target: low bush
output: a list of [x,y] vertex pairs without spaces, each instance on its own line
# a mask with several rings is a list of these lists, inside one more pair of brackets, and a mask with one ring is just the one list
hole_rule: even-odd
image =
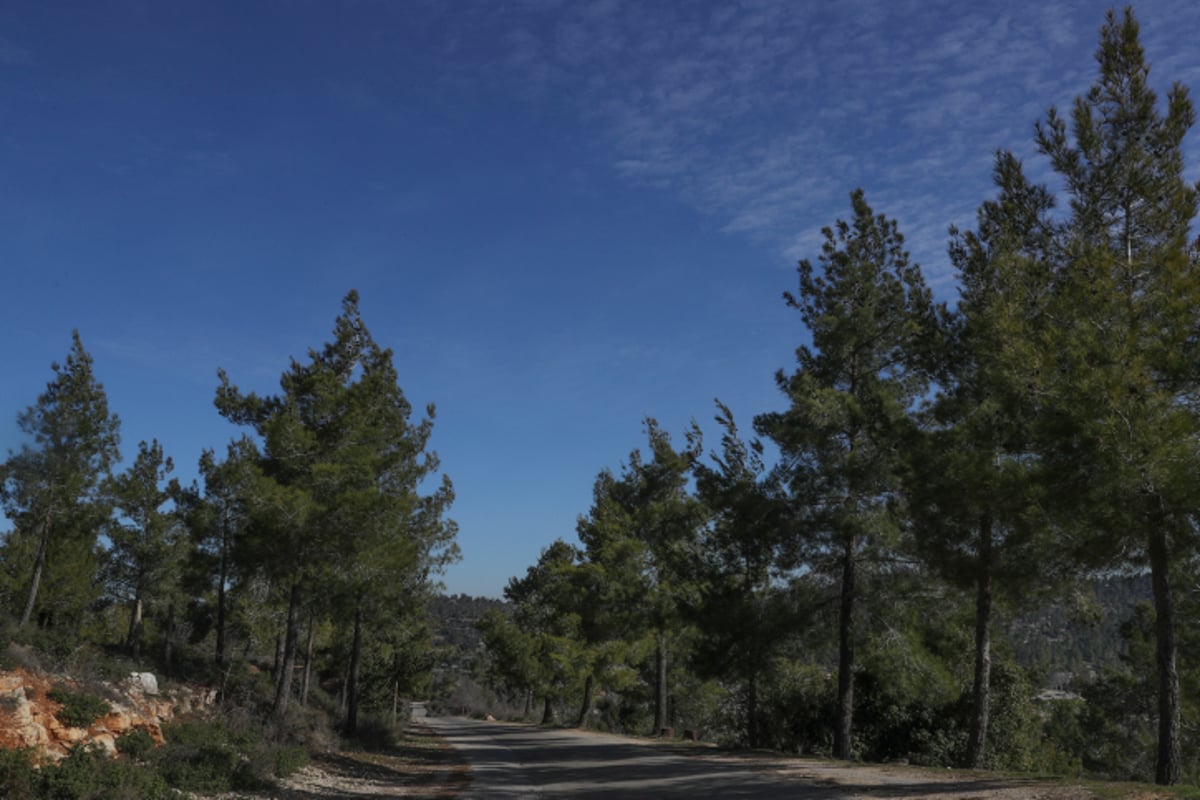
[[308,748],[302,744],[289,741],[251,715],[240,714],[224,720],[186,719],[164,727],[165,746],[155,752],[153,760],[169,785],[183,791],[213,794],[230,791],[262,789],[269,786],[272,779],[286,777],[308,763]]
[[111,710],[109,703],[101,698],[91,694],[74,691],[60,687],[49,691],[49,698],[62,706],[56,715],[61,722],[70,727],[79,728],[88,728],[98,719],[108,714]]
[[32,754],[25,750],[0,750],[0,796],[7,798],[21,798],[34,796],[38,773],[34,768]]
[[248,760],[241,755],[260,742],[246,732],[235,732],[222,721],[185,720],[164,727],[165,746],[158,751],[156,760],[161,774],[172,787],[184,791],[204,793],[219,793],[239,789],[258,789],[261,783],[253,773]]
[[403,727],[391,724],[390,716],[378,714],[369,714],[359,718],[356,731],[346,736],[349,744],[360,747],[367,751],[378,752],[392,748],[399,742],[403,734]]
[[145,761],[155,748],[155,742],[152,736],[145,729],[133,729],[123,734],[116,739],[115,746],[120,754],[135,761]]
[[40,770],[32,792],[25,795],[13,793],[12,797],[29,797],[41,800],[78,800],[83,797],[89,800],[165,800],[173,795],[162,776],[128,761],[110,759],[103,748],[94,745],[74,747],[65,759],[54,765],[47,766]]
[[274,747],[272,772],[275,778],[286,778],[306,766],[309,762],[309,751],[305,747],[298,745],[279,745]]

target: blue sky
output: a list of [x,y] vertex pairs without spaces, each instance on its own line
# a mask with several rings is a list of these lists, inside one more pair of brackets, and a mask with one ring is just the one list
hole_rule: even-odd
[[[450,592],[495,595],[555,537],[572,538],[577,516],[589,509],[594,476],[642,444],[645,415],[678,434],[693,417],[712,433],[713,397],[721,397],[748,430],[753,415],[782,406],[773,373],[790,368],[805,332],[779,296],[795,286],[794,262],[818,254],[821,227],[849,214],[849,191],[861,186],[875,209],[895,218],[940,298],[953,299],[955,281],[944,254],[948,225],[970,226],[976,206],[990,194],[990,160],[999,146],[1019,153],[1035,175],[1047,174],[1032,145],[1032,126],[1051,104],[1064,109],[1095,77],[1093,53],[1106,5],[1098,2],[981,4],[893,0],[723,2],[353,1],[69,2],[8,0],[0,6],[0,325],[7,345],[0,381],[0,452],[19,446],[16,413],[36,400],[78,327],[123,426],[123,453],[131,459],[141,439],[158,438],[188,481],[201,451],[239,435],[211,406],[219,366],[244,390],[272,391],[289,360],[326,341],[346,291],[359,289],[363,316],[378,341],[394,349],[402,387],[416,406],[438,405],[433,445],[456,486],[462,560],[443,577]],[[1135,7],[1157,88],[1177,80],[1200,90],[1200,5],[1191,0],[1154,0]],[[1200,178],[1198,136],[1187,142],[1189,175]]]

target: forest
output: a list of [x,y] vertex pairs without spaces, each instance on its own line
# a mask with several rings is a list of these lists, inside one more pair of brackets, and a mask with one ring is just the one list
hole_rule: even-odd
[[64,362],[53,364],[53,380],[17,421],[29,442],[0,466],[0,502],[13,525],[0,546],[0,597],[8,610],[3,629],[7,641],[32,648],[50,668],[90,677],[117,677],[149,667],[168,677],[218,685],[225,695],[268,696],[267,717],[286,723],[290,706],[316,704],[340,719],[343,732],[355,735],[362,710],[378,711],[424,691],[432,659],[425,606],[443,566],[458,557],[454,522],[445,516],[455,495],[428,442],[433,426],[433,406],[418,420],[398,384],[391,351],[376,344],[358,312],[358,295],[348,293],[329,342],[282,372],[279,394],[264,396],[241,391],[223,371],[215,395],[216,411],[245,431],[221,453],[205,450],[199,461],[200,481],[184,486],[173,476],[174,464],[157,441],[140,442],[130,466],[118,472],[120,428],[77,331]]
[[[980,204],[973,230],[950,230],[948,254],[958,278],[956,305],[936,302],[894,221],[872,210],[861,190],[852,193],[850,216],[826,228],[819,256],[798,263],[798,287],[783,296],[810,332],[792,367],[775,375],[785,407],[755,414],[747,431],[717,399],[718,444],[707,447],[695,422],[674,439],[653,417],[645,420],[645,445],[595,478],[592,506],[578,520],[575,543],[560,538],[504,590],[509,608],[489,611],[478,621],[486,652],[460,702],[490,689],[494,706],[515,715],[644,734],[693,731],[736,744],[870,760],[1101,775],[1169,784],[1200,781],[1196,575],[1200,490],[1200,241],[1192,238],[1198,189],[1185,178],[1184,141],[1195,115],[1185,87],[1176,83],[1160,106],[1132,11],[1108,14],[1096,55],[1099,76],[1066,113],[1052,107],[1035,127],[1035,146],[1058,191],[1032,179],[1020,159],[1003,149],[994,156],[994,197]],[[1062,656],[1062,626],[1026,624],[1054,617],[1081,630],[1107,623],[1112,656],[1095,665]],[[1125,580],[1146,590],[1106,621],[1095,589]]]
[[[363,713],[387,711],[401,697],[436,694],[445,707],[639,734],[689,733],[729,744],[867,760],[1102,776],[1170,784],[1200,782],[1200,603],[1195,576],[1200,556],[1200,242],[1192,234],[1200,187],[1187,182],[1183,142],[1196,117],[1186,88],[1176,83],[1160,104],[1132,12],[1110,13],[1100,35],[1095,83],[1064,113],[1052,107],[1034,129],[1043,185],[1006,149],[994,157],[994,196],[980,204],[973,229],[949,231],[948,256],[959,278],[954,306],[935,300],[897,225],[852,191],[848,218],[826,227],[820,253],[799,263],[797,288],[783,294],[810,334],[776,378],[782,404],[739,424],[732,409],[715,401],[716,446],[693,423],[676,436],[647,416],[643,440],[617,468],[601,468],[571,541],[559,539],[505,589],[505,604],[436,599],[438,574],[457,557],[452,486],[429,443],[435,408],[416,414],[399,386],[392,352],[373,340],[349,292],[328,342],[284,367],[276,394],[246,393],[221,371],[214,405],[243,434],[200,458],[198,482],[183,486],[158,441],[140,442],[132,462],[120,471],[120,428],[78,332],[45,389],[17,420],[27,442],[0,465],[0,503],[12,526],[0,543],[0,597],[5,641],[35,650],[57,670],[146,668],[235,691],[256,680],[270,697],[263,713],[283,721],[299,707],[327,708],[352,735]],[[1106,631],[1099,646],[1064,640],[1065,629]]]

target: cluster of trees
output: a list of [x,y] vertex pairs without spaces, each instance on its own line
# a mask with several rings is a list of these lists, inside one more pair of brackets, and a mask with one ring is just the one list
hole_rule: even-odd
[[604,470],[595,483],[593,507],[577,524],[578,546],[557,540],[505,593],[514,610],[483,620],[493,685],[515,698],[539,698],[547,721],[569,697],[578,698],[582,723],[601,694],[610,723],[659,729],[696,722],[700,703],[731,713],[746,744],[826,747],[835,757],[923,755],[973,766],[1026,766],[1042,743],[1026,677],[993,640],[994,616],[1087,576],[1143,571],[1151,577],[1153,606],[1126,629],[1130,662],[1150,669],[1138,677],[1134,718],[1157,729],[1152,775],[1160,784],[1178,783],[1184,771],[1184,713],[1200,722],[1180,691],[1199,667],[1179,659],[1194,636],[1179,611],[1188,570],[1196,564],[1200,502],[1200,246],[1189,230],[1197,211],[1197,187],[1185,181],[1182,142],[1195,117],[1185,87],[1174,85],[1160,111],[1132,12],[1108,15],[1097,54],[1099,77],[1065,117],[1053,108],[1036,128],[1036,144],[1061,182],[1067,203],[1027,177],[1018,158],[1002,150],[994,162],[995,198],[981,204],[974,231],[951,231],[949,255],[961,283],[956,308],[935,302],[893,221],[872,211],[860,190],[852,194],[852,217],[827,229],[818,262],[800,262],[798,292],[784,295],[810,331],[811,343],[797,348],[797,368],[776,378],[789,406],[754,418],[755,432],[778,446],[779,458],[768,465],[759,440],[742,438],[729,409],[718,403],[722,445],[707,459],[694,425],[680,448],[650,419],[647,454],[635,450],[618,475]]
[[248,431],[230,443],[222,456],[206,450],[199,460],[200,481],[186,487],[172,477],[173,465],[157,441],[140,443],[133,463],[119,473],[119,424],[93,371],[93,362],[76,333],[65,363],[53,365],[54,379],[17,421],[30,440],[0,466],[0,501],[13,526],[0,543],[0,597],[12,614],[12,635],[66,656],[84,645],[119,645],[135,662],[151,655],[164,670],[177,667],[184,644],[227,672],[234,663],[273,652],[274,712],[283,716],[294,696],[306,703],[311,680],[322,677],[341,686],[347,730],[354,732],[361,702],[381,705],[425,678],[431,666],[423,604],[433,587],[431,577],[457,555],[454,523],[445,516],[454,492],[429,445],[434,409],[418,420],[398,384],[391,351],[377,345],[360,317],[356,292],[346,296],[329,342],[283,372],[278,393],[264,396],[239,390],[222,370],[215,400],[219,414]]

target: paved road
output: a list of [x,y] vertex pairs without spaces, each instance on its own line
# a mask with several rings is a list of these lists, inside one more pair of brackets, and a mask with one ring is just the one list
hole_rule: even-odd
[[735,761],[706,758],[695,749],[604,735],[456,718],[429,717],[421,720],[439,733],[462,754],[471,766],[472,782],[461,800],[490,800],[494,798],[557,798],[613,800],[659,798],[753,798],[757,800],[830,800],[847,796],[829,786],[784,781],[761,773]]

